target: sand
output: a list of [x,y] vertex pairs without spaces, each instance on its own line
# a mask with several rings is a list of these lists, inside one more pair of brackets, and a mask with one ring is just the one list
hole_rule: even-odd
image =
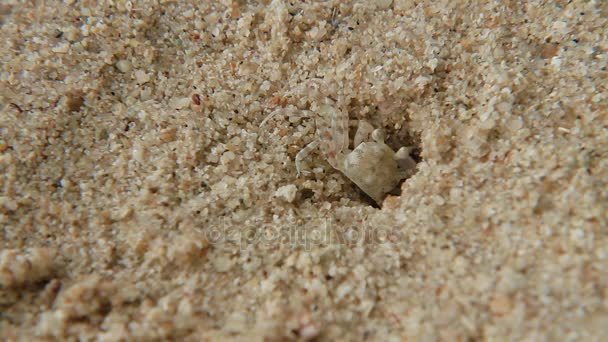
[[[608,334],[608,5],[601,1],[516,2],[462,1],[205,1],[5,1],[0,6],[2,52],[0,56],[0,335],[3,340],[259,340],[323,340],[432,341],[475,340],[607,340]],[[385,130],[389,147],[413,146],[416,172],[377,206],[328,162],[326,150],[313,151],[303,162],[303,174],[296,176],[295,155],[319,137],[315,117],[319,104],[331,104],[350,116],[350,142],[360,119]]]

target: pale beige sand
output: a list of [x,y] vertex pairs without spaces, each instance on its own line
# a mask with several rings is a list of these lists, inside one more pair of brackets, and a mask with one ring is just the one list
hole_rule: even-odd
[[[384,0],[375,2],[265,1],[103,1],[1,1],[0,132],[0,336],[4,339],[163,340],[188,338],[192,341],[230,339],[271,340],[316,338],[320,340],[599,340],[608,338],[608,6],[605,1],[485,2]],[[361,117],[387,130],[391,148],[417,143],[421,150],[417,173],[402,184],[402,196],[388,196],[381,209],[374,208],[347,179],[316,153],[305,161],[306,174],[296,178],[294,155],[315,137],[314,120],[304,111],[328,99],[342,103],[354,125]],[[260,127],[261,120],[283,105],[287,110]]]

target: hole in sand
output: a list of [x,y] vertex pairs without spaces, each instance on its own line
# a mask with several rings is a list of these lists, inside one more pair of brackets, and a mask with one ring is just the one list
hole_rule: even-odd
[[401,196],[401,186],[406,180],[414,175],[417,171],[417,164],[422,160],[421,153],[421,141],[420,134],[414,132],[409,125],[409,119],[406,109],[399,109],[393,115],[388,115],[379,112],[377,107],[364,106],[355,104],[353,107],[349,108],[350,117],[349,124],[349,146],[352,151],[355,148],[353,138],[357,131],[360,120],[364,120],[371,124],[374,128],[381,128],[385,133],[384,143],[396,153],[403,147],[408,148],[410,157],[413,162],[404,164],[400,162],[401,166],[409,165],[405,170],[400,171],[405,171],[401,179],[392,190],[387,191],[379,204],[350,180],[349,182],[351,190],[347,186],[344,190],[348,195],[352,193],[351,199],[370,205],[376,208],[380,208],[383,200],[388,195]]

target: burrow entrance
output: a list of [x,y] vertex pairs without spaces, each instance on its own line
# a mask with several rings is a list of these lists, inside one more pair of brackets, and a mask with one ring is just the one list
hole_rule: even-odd
[[[395,152],[404,147],[410,147],[409,155],[417,165],[421,160],[421,139],[420,134],[415,132],[410,125],[410,120],[405,107],[387,113],[374,106],[354,102],[348,107],[349,119],[349,150],[353,151],[356,147],[353,142],[361,120],[365,121],[372,125],[374,129],[379,128],[384,131],[384,143]],[[313,158],[317,161],[311,161],[311,164],[324,165],[324,175],[309,175],[309,179],[325,182],[326,187],[332,188],[331,184],[337,182],[341,183],[341,191],[335,192],[325,190],[321,191],[308,189],[304,187],[300,189],[301,200],[306,201],[322,200],[337,201],[345,197],[354,202],[359,202],[380,209],[382,202],[378,203],[362,190],[350,179],[340,171],[334,169],[318,155]],[[401,184],[418,171],[416,166],[391,190],[385,193],[383,199],[388,195],[401,195]]]
[[[385,134],[385,142],[392,150],[396,152],[403,147],[410,147],[410,157],[415,161],[416,165],[422,161],[421,137],[419,133],[415,133],[408,123],[410,123],[409,116],[404,108],[391,115],[382,114],[378,107],[372,107],[363,115],[357,113],[357,108],[354,108],[349,111],[350,119],[349,124],[350,148],[351,150],[355,148],[352,137],[354,136],[358,128],[359,120],[363,119],[370,123],[375,128],[381,128]],[[357,187],[354,183],[349,182],[355,195],[353,199],[359,201],[379,209],[382,203],[377,203],[363,191]],[[418,172],[417,167],[403,179],[390,191],[386,195],[401,196],[401,184]]]

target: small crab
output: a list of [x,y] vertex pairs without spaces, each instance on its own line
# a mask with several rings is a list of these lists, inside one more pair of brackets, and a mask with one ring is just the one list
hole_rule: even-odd
[[[412,175],[416,167],[416,163],[410,156],[411,147],[402,147],[395,153],[384,141],[384,132],[380,129],[376,129],[366,121],[360,120],[354,139],[354,150],[349,150],[348,123],[348,113],[335,107],[332,102],[327,101],[311,109],[315,117],[316,132],[318,139],[312,142],[297,153],[295,161],[298,178],[305,171],[302,170],[302,162],[315,148],[320,148],[322,154],[333,168],[340,171],[377,203],[381,204],[384,196],[396,187],[402,179]],[[277,114],[298,111],[294,107],[289,108],[282,108],[271,113],[261,122],[260,127]],[[309,110],[304,113],[311,114]]]
[[354,139],[354,150],[349,151],[349,138],[348,113],[338,109],[328,104],[324,104],[313,110],[317,115],[316,123],[318,140],[312,142],[301,150],[295,157],[295,161],[298,177],[302,172],[301,162],[318,146],[322,153],[331,166],[341,172],[377,203],[381,203],[385,195],[396,187],[401,180],[411,175],[416,166],[416,162],[410,157],[411,147],[402,147],[395,153],[389,146],[384,143],[384,132],[380,129],[375,129],[366,121],[360,120]]

